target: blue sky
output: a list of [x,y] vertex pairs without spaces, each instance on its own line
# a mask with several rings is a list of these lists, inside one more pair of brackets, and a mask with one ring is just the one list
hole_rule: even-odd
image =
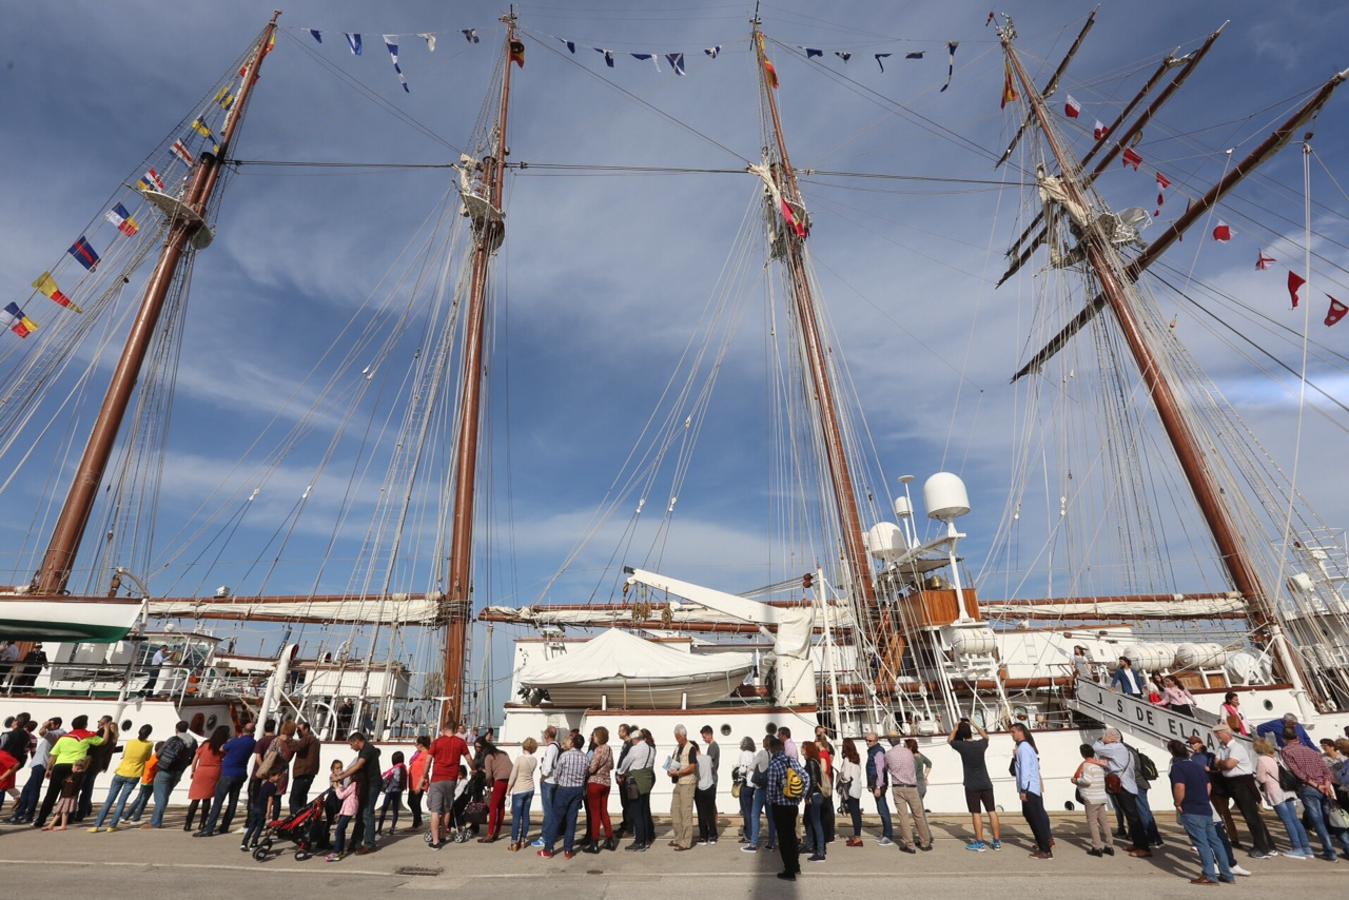
[[[554,177],[535,170],[507,180],[509,235],[498,265],[489,534],[478,590],[499,603],[534,603],[620,468],[711,295],[756,187],[746,175]],[[846,357],[885,478],[953,468],[969,481],[975,512],[966,522],[972,567],[981,568],[1007,501],[1017,402],[1006,380],[1024,356],[1035,282],[1030,273],[992,292],[1024,199],[1019,191],[811,177],[804,187],[814,222],[810,246],[837,349]],[[191,512],[274,416],[291,423],[305,408],[285,399],[320,358],[365,298],[389,295],[384,276],[450,185],[444,171],[343,174],[250,169],[231,179],[221,205],[218,241],[196,264],[166,466],[158,549],[168,552]],[[27,297],[27,284],[70,243],[110,194],[199,102],[266,20],[270,3],[163,4],[4,4],[0,197],[11,225],[0,255],[6,298]],[[515,79],[509,141],[515,162],[738,168],[759,156],[760,132],[745,3],[626,3],[581,0],[520,5],[528,63]],[[764,31],[784,44],[825,48],[823,62],[774,48],[785,130],[798,168],[983,179],[1016,176],[885,108],[876,96],[816,71],[827,67],[998,153],[1017,120],[997,107],[1003,66],[982,5],[772,2],[763,5]],[[239,158],[444,163],[456,155],[317,63],[301,44],[456,147],[466,143],[499,53],[499,6],[490,3],[290,3],[235,153]],[[1343,65],[1349,14],[1340,3],[1139,3],[1107,5],[1062,89],[1084,103],[1083,120],[1111,119],[1167,49],[1192,46],[1228,17],[1233,21],[1205,63],[1145,135],[1139,152],[1192,196],[1223,173],[1223,148],[1249,149],[1289,105]],[[662,560],[672,574],[742,590],[797,571],[775,548],[763,310],[750,306],[724,367]],[[1287,312],[1281,274],[1251,271],[1257,249],[1273,246],[1282,263],[1294,252],[1247,218],[1291,236],[1301,224],[1301,168],[1296,150],[1284,153],[1221,214],[1239,231],[1231,245],[1190,239],[1166,261],[1299,328]],[[256,588],[267,565],[263,549],[308,483],[333,420],[322,418],[317,435],[282,466],[215,569],[152,571],[156,589]],[[1290,466],[1296,381],[1267,379],[1161,291],[1163,311],[1283,465]],[[26,581],[31,554],[46,541],[30,512],[50,484],[69,481],[56,450],[42,449],[0,501],[2,581]],[[1343,413],[1307,416],[1301,475],[1329,523],[1349,521],[1349,492],[1334,474],[1344,446]],[[346,480],[328,473],[269,590],[308,591]],[[1013,9],[1027,63],[1041,81],[1066,47],[1088,6],[1029,2]],[[553,600],[608,596],[615,579],[602,573],[618,538],[615,526],[601,532]],[[1346,97],[1336,97],[1316,125],[1315,148],[1342,186],[1349,183]],[[1344,265],[1346,199],[1318,168],[1318,249]],[[1153,178],[1113,167],[1099,187],[1115,205],[1153,207]],[[435,54],[411,37],[400,48],[411,94],[401,92],[378,35],[439,31]],[[680,79],[622,55],[632,51],[685,52],[689,76]],[[1329,266],[1313,266],[1313,325],[1330,291],[1349,277]],[[599,74],[734,151],[727,152],[580,71]],[[961,41],[951,90],[941,93],[946,40]],[[1190,511],[1163,526],[1167,543],[1194,524]],[[362,32],[365,55],[347,54],[340,32]],[[334,564],[322,587],[339,590],[351,574]],[[1349,331],[1313,332],[1343,353]],[[617,68],[606,71],[593,45],[619,51]],[[1267,347],[1294,366],[1298,348],[1284,341]],[[1343,377],[1325,370],[1324,386],[1344,400]],[[349,470],[355,456],[344,447],[330,471]],[[566,56],[556,36],[577,40],[576,64]],[[483,43],[468,46],[457,31],[477,27]],[[1052,487],[1026,508],[1053,506]],[[1017,584],[999,573],[985,593]],[[243,477],[228,489],[237,499],[250,491]],[[894,51],[881,74],[871,54]],[[322,28],[325,43],[314,45],[305,28]],[[47,320],[63,311],[30,303]]]

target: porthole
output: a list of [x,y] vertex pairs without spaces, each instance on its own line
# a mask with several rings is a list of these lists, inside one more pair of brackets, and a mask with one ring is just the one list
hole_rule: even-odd
[[217,714],[213,713],[207,717],[206,724],[206,728],[212,730],[217,726],[218,718]]
[[1263,702],[1263,706],[1266,711],[1272,711],[1274,708],[1273,702],[1269,699],[1265,699]]
[[122,733],[130,732],[133,728],[133,724],[131,719],[127,719],[122,722],[120,729]]
[[732,732],[732,726],[728,723],[723,723],[720,728],[720,732],[723,737],[727,737],[731,736]]
[[1064,805],[1065,810],[1071,812],[1076,808],[1074,801],[1066,801]]

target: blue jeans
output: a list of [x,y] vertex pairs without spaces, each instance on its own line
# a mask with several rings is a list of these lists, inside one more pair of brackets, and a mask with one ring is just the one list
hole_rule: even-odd
[[30,776],[23,789],[13,817],[19,820],[31,820],[36,811],[44,781],[47,767],[35,765],[30,770]]
[[550,782],[542,782],[541,786],[542,822],[542,833],[547,834],[553,819],[553,810],[557,785]]
[[806,845],[805,849],[813,855],[824,856],[826,851],[822,818],[822,812],[825,798],[822,793],[814,793],[808,798],[805,808],[805,829]]
[[95,828],[102,828],[109,813],[116,803],[116,809],[112,816],[111,827],[115,828],[119,824],[129,797],[140,781],[136,778],[114,775],[110,787],[107,797],[94,825]]
[[337,819],[335,837],[333,844],[333,854],[340,857],[344,853],[348,828],[352,818],[351,816],[339,815]]
[[1161,843],[1160,835],[1156,825],[1155,818],[1150,808],[1147,791],[1140,788],[1136,798],[1139,816],[1145,831],[1148,843]]
[[1211,815],[1191,814],[1181,813],[1179,817],[1181,824],[1200,854],[1203,876],[1211,880],[1218,880],[1219,874],[1224,881],[1231,881],[1233,876],[1225,850],[1219,838]]
[[151,827],[160,828],[163,824],[163,818],[171,795],[182,776],[182,772],[170,772],[158,771],[154,777],[153,786],[153,794],[155,807],[151,819]]
[[551,853],[560,833],[562,838],[564,852],[573,853],[575,832],[578,814],[584,795],[584,786],[576,787],[555,787],[554,793],[552,813],[543,835],[544,848]]
[[1316,831],[1324,850],[1323,858],[1328,859],[1335,859],[1337,855],[1336,849],[1327,825],[1327,817],[1330,801],[1319,791],[1313,787],[1305,785],[1298,790],[1305,811],[1312,828]]
[[139,822],[152,792],[152,784],[146,784],[142,782],[138,791],[127,814],[128,821]]
[[760,814],[765,813],[767,820],[767,846],[772,847],[776,845],[776,828],[771,809],[767,804],[767,794],[766,787],[759,787],[755,786],[753,794],[751,814],[754,826],[754,835],[751,841],[756,842],[760,834],[759,821]]
[[886,839],[893,840],[893,830],[892,821],[888,805],[888,791],[883,788],[881,794],[875,798],[877,811],[882,823],[882,837]]
[[753,808],[754,790],[751,784],[742,784],[739,798],[740,810],[742,818],[742,825],[745,842],[753,846],[757,840],[757,817],[753,817]]
[[1308,833],[1296,814],[1296,801],[1291,796],[1289,799],[1273,807],[1276,813],[1286,829],[1293,851],[1300,852],[1309,856],[1312,855]]
[[517,844],[524,843],[527,839],[530,827],[530,813],[534,791],[530,790],[525,792],[512,795],[511,802],[511,842]]
[[[203,832],[209,835],[216,832],[218,823],[220,833],[227,833],[237,807],[240,792],[244,785],[248,775],[222,775],[217,783],[209,814],[202,828]],[[228,810],[224,809],[228,802]]]

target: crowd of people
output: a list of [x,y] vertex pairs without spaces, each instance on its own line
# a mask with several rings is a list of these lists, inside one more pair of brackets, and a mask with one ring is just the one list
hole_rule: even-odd
[[[393,751],[383,768],[381,748],[359,731],[347,736],[352,758],[332,761],[322,782],[321,744],[306,722],[288,721],[215,728],[204,740],[182,722],[162,741],[144,724],[128,739],[109,715],[91,727],[87,716],[37,722],[23,712],[7,719],[0,741],[0,790],[15,802],[7,821],[52,831],[83,823],[91,833],[113,832],[129,824],[162,829],[168,800],[182,779],[189,782],[183,829],[202,839],[231,833],[242,801],[241,851],[255,850],[273,821],[321,807],[321,835],[316,843],[329,862],[376,850],[381,834],[396,832],[404,805],[411,816],[408,831],[421,832],[432,850],[473,838],[488,844],[502,839],[509,804],[509,851],[534,850],[542,859],[617,850],[628,836],[627,852],[647,852],[657,844],[651,796],[659,777],[671,781],[669,849],[680,853],[723,838],[717,807],[723,753],[709,725],[694,738],[678,725],[662,762],[654,734],[636,726],[564,732],[552,727],[524,742],[514,758],[493,744],[492,735],[449,724],[435,738],[419,737],[410,758]],[[1261,806],[1269,807],[1284,833],[1289,859],[1321,858],[1332,861],[1349,851],[1349,737],[1315,743],[1292,715],[1250,728],[1231,693],[1213,734],[1170,742],[1168,774],[1175,812],[1200,863],[1197,885],[1248,875],[1233,853],[1242,847],[1232,806],[1248,833],[1252,860],[1278,854]],[[798,743],[788,727],[770,726],[758,741],[745,736],[728,767],[742,853],[778,852],[782,879],[794,880],[804,862],[823,863],[836,839],[836,812],[849,818],[844,848],[863,845],[862,800],[869,794],[881,827],[876,843],[910,854],[931,852],[934,844],[924,802],[932,762],[911,737],[870,733],[836,746],[824,727]],[[1126,838],[1126,855],[1148,859],[1162,843],[1148,793],[1161,776],[1152,760],[1109,727],[1097,742],[1080,746],[1081,762],[1071,778],[1086,818],[1090,857],[1113,855],[1116,836]],[[962,719],[946,739],[960,765],[974,852],[1002,850],[1002,827],[988,765],[990,736],[976,724]],[[1011,727],[1010,773],[1039,860],[1054,859],[1055,839],[1045,804],[1039,753],[1031,730],[1019,722]],[[111,769],[105,799],[94,815],[96,781]],[[622,815],[616,824],[609,815],[610,795],[616,790]],[[533,830],[536,797],[542,823]],[[1238,736],[1254,736],[1252,750]]]

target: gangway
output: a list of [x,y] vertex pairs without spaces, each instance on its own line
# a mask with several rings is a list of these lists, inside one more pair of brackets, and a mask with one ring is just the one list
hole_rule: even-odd
[[1182,715],[1168,708],[1151,704],[1143,697],[1126,694],[1111,687],[1100,685],[1090,680],[1079,678],[1074,683],[1074,696],[1066,700],[1067,707],[1083,716],[1119,729],[1124,734],[1142,738],[1161,747],[1173,739],[1185,740],[1196,735],[1210,748],[1216,743],[1211,731],[1222,721],[1217,714],[1195,707],[1191,716]]

